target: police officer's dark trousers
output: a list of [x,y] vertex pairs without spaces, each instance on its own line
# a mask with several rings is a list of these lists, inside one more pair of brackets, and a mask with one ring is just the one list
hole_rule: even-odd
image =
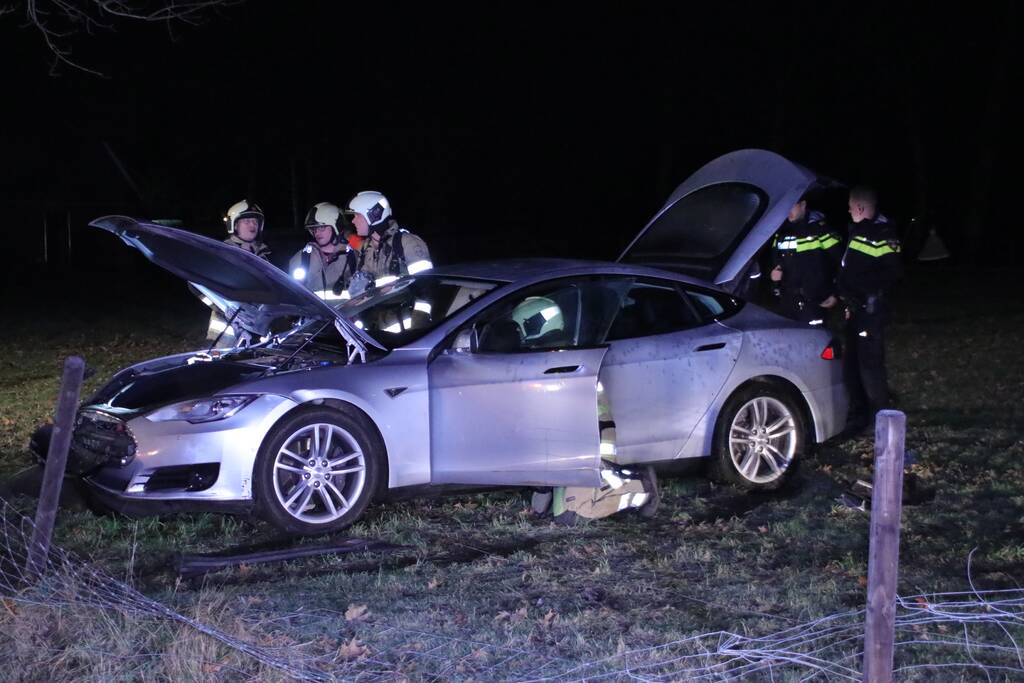
[[889,396],[885,363],[884,340],[885,317],[883,312],[869,313],[862,309],[852,310],[846,325],[844,351],[844,378],[850,397],[850,422],[870,424],[876,413],[889,406]]

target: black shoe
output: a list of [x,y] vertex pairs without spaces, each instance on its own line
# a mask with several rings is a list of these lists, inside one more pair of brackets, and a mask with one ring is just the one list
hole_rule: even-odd
[[644,491],[648,494],[648,498],[646,502],[638,508],[640,515],[645,518],[652,518],[655,514],[660,504],[660,495],[658,490],[656,474],[653,466],[645,466],[642,472],[642,480]]

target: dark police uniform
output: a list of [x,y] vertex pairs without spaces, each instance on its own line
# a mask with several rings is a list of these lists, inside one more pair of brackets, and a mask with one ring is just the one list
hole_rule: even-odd
[[850,313],[846,326],[844,353],[844,377],[850,396],[850,424],[853,429],[869,425],[876,412],[890,404],[884,353],[884,329],[888,320],[890,290],[902,274],[901,244],[895,227],[882,215],[874,219],[849,224],[849,237],[837,276],[837,289]]
[[784,223],[772,241],[771,250],[771,268],[782,267],[782,280],[773,284],[773,293],[781,314],[803,322],[822,321],[828,311],[819,305],[834,293],[834,277],[842,253],[840,236],[829,229],[823,219],[823,215],[817,212],[808,212],[799,221]]

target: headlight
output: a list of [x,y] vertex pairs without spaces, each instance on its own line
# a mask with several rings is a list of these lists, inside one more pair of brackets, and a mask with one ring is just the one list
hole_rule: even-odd
[[158,422],[183,420],[193,424],[209,422],[224,419],[230,417],[256,399],[258,395],[227,395],[203,399],[197,399],[183,402],[164,407],[146,416],[151,421]]

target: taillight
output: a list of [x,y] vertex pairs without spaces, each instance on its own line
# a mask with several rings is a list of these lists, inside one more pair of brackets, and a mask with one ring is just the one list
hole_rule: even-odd
[[821,353],[820,357],[825,360],[834,360],[839,358],[839,354],[836,349],[834,343],[829,343],[824,349]]

